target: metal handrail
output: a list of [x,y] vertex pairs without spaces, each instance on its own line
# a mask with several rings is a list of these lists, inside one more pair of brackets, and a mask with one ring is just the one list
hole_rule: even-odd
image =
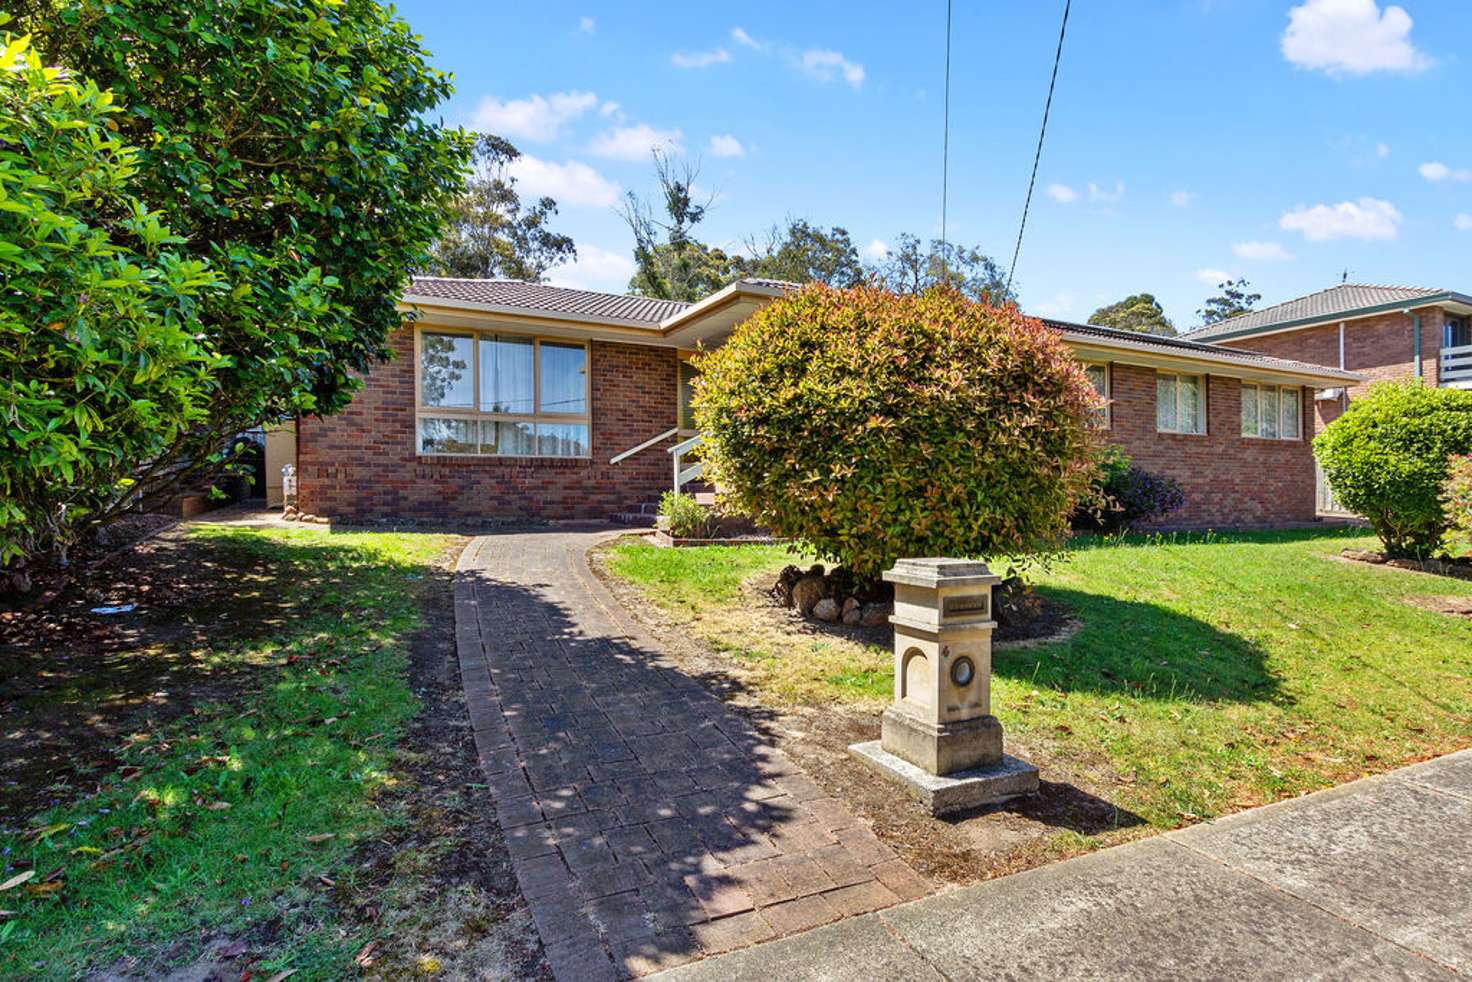
[[681,455],[685,454],[695,447],[701,445],[704,441],[703,435],[696,434],[678,443],[667,449],[667,453]]
[[675,427],[617,455],[610,459],[609,464],[614,465],[670,437],[678,434],[679,428]]

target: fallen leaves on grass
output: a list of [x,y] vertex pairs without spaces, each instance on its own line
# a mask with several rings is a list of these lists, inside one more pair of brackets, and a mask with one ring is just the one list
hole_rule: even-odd
[[27,882],[35,876],[35,870],[32,869],[16,875],[0,884],[0,891],[6,891]]
[[336,837],[336,833],[318,833],[305,836],[304,840],[309,843],[313,844],[317,844],[328,841]]

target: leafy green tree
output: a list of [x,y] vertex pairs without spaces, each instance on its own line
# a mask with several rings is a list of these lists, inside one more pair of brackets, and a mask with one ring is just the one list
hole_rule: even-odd
[[1091,486],[1099,431],[1091,419],[1098,396],[1059,335],[1016,309],[975,302],[949,286],[901,295],[870,286],[842,290],[811,284],[772,302],[738,325],[724,345],[696,358],[701,375],[694,396],[694,415],[706,441],[707,472],[730,507],[820,557],[836,560],[867,578],[904,556],[1023,557],[1053,548],[1067,533],[1070,517]]
[[1220,294],[1207,299],[1203,308],[1196,312],[1203,325],[1209,325],[1251,311],[1261,298],[1261,293],[1249,292],[1251,283],[1243,277],[1234,281],[1229,280],[1219,284]]
[[639,295],[695,302],[743,275],[742,258],[703,243],[694,237],[694,228],[703,221],[712,199],[697,202],[693,188],[699,168],[687,162],[676,162],[659,150],[652,154],[659,195],[658,208],[632,190],[628,191],[620,213],[634,235],[636,271],[630,280],[629,289]]
[[763,243],[748,239],[747,250],[749,256],[744,263],[744,275],[799,283],[818,282],[837,287],[855,286],[863,282],[868,274],[847,230],[839,226],[826,229],[799,219],[789,219],[785,228],[774,225],[768,232]]
[[995,260],[975,247],[966,247],[933,239],[927,248],[914,235],[902,234],[897,237],[896,246],[872,266],[870,271],[878,284],[894,292],[912,294],[922,292],[933,286],[948,285],[970,297],[999,305],[1018,300],[1016,292],[1008,287],[1006,273]]
[[1428,387],[1418,380],[1376,383],[1365,397],[1358,398],[1314,440],[1313,449],[1339,502],[1368,521],[1390,555],[1425,557],[1442,547],[1449,524],[1445,492],[1455,456],[1472,454],[1472,391]]
[[1128,297],[1118,302],[1097,309],[1088,319],[1088,324],[1153,335],[1174,336],[1177,331],[1160,304],[1151,293],[1140,293]]
[[422,266],[461,181],[470,150],[468,137],[432,121],[430,114],[452,91],[448,77],[430,67],[419,39],[402,20],[370,0],[173,0],[19,0],[16,33],[29,33],[46,64],[62,65],[112,91],[124,110],[110,117],[121,140],[139,148],[127,192],[168,217],[182,254],[209,263],[227,287],[201,297],[191,325],[208,349],[228,359],[217,368],[208,412],[139,466],[138,482],[145,493],[166,493],[217,469],[236,434],[255,425],[303,413],[328,414],[344,407],[360,384],[355,375],[390,355],[386,336],[403,322],[396,306],[408,271]]
[[126,190],[138,174],[140,153],[112,133],[120,114],[109,93],[68,73],[45,67],[27,41],[6,34],[0,59],[0,292],[0,406],[0,585],[27,590],[36,556],[55,549],[62,561],[81,528],[124,507],[136,494],[135,467],[168,452],[183,432],[204,422],[223,363],[196,330],[200,306],[220,284],[204,262],[183,253],[184,240]]
[[548,221],[558,213],[555,199],[545,196],[525,207],[521,202],[508,166],[522,155],[514,145],[499,136],[480,134],[476,139],[472,171],[451,205],[451,217],[424,268],[431,275],[473,278],[503,277],[538,282],[549,268],[577,258],[572,237],[549,230]]

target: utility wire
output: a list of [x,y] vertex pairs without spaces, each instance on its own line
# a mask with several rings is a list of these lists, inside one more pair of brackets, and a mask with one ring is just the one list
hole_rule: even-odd
[[950,71],[952,27],[952,0],[947,0],[946,9],[945,61],[944,86],[943,136],[941,234],[942,252],[942,263],[945,263],[945,246],[947,238],[948,172],[949,140]]
[[1071,5],[1071,0],[1066,0],[1055,57],[1036,150],[1020,225],[1005,291],[1009,293],[1017,265],[1030,207],[1030,203],[1033,193],[1056,83]]

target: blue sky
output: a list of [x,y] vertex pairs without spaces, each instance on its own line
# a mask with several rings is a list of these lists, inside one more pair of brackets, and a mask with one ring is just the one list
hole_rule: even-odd
[[[1102,304],[1139,291],[1155,292],[1179,327],[1186,328],[1221,274],[1246,275],[1269,304],[1333,285],[1348,268],[1351,280],[1472,289],[1472,129],[1467,120],[1472,71],[1459,51],[1472,33],[1472,5],[1461,0],[1407,0],[1401,7],[1372,0],[1175,0],[1104,3],[1079,0],[1074,7],[1016,283],[1027,311],[1081,320]],[[622,291],[630,271],[631,238],[614,209],[622,190],[651,191],[650,144],[668,145],[701,162],[700,185],[717,195],[702,236],[727,248],[789,216],[847,228],[861,248],[878,250],[906,230],[928,238],[939,232],[944,2],[925,3],[523,4],[420,0],[398,6],[457,84],[445,120],[506,135],[526,154],[516,171],[523,194],[550,193],[561,203],[555,227],[575,237],[580,262],[551,273],[551,282]],[[1017,232],[1063,0],[956,4],[953,30],[949,237],[1007,260]]]

